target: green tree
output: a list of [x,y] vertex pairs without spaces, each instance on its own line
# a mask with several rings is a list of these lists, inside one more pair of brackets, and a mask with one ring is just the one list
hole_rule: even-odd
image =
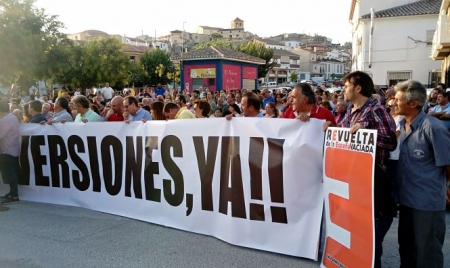
[[172,67],[167,74],[167,79],[171,82],[176,81],[174,82],[179,83],[181,80],[181,75],[180,64],[173,64]]
[[130,86],[141,87],[145,86],[148,79],[148,74],[141,64],[136,62],[134,62],[130,64],[130,68],[128,73],[129,79],[129,84]]
[[66,37],[58,30],[63,27],[63,24],[57,20],[57,16],[46,15],[45,10],[34,7],[34,0],[0,0],[0,58],[3,64],[0,65],[0,82],[7,84],[18,82],[23,87],[29,87],[29,82],[46,78],[47,73],[47,68],[51,63],[51,59],[47,58],[58,45],[58,42]]
[[291,81],[292,83],[296,83],[298,79],[299,74],[296,72],[291,72],[291,76],[289,77],[291,77]]
[[207,43],[201,44],[198,45],[194,47],[195,50],[199,50],[207,47],[212,46],[222,47],[230,49],[234,49],[233,43],[231,41],[225,40],[219,40],[215,39],[217,40],[212,40]]
[[169,53],[159,49],[156,49],[150,52],[145,52],[141,57],[140,62],[144,69],[148,75],[145,80],[146,85],[155,85],[159,83],[163,84],[167,84],[169,80],[167,77],[167,73],[171,70],[173,64],[170,59],[170,55]]
[[272,61],[274,54],[274,49],[266,48],[264,44],[255,40],[242,43],[237,46],[236,50],[265,60],[265,65],[259,65],[258,70],[258,78],[265,77],[270,70],[272,70],[276,63],[275,61]]
[[212,32],[211,37],[213,40],[222,39],[223,37],[221,34],[217,33],[213,33]]
[[121,51],[122,45],[117,39],[111,38],[106,38],[88,42],[81,46],[72,43],[68,44],[64,47],[60,47],[57,54],[62,58],[66,58],[66,61],[58,64],[51,68],[51,75],[52,81],[74,87],[88,88],[92,86],[97,86],[106,82],[113,86],[121,87],[128,84],[131,81],[132,75],[130,75],[131,65],[127,55]]

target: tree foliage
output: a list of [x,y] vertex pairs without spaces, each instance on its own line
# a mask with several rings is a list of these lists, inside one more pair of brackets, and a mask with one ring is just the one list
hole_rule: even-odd
[[127,56],[121,51],[122,45],[117,39],[111,38],[106,38],[87,42],[81,46],[73,43],[69,43],[55,51],[55,59],[66,59],[51,67],[51,77],[53,81],[59,83],[74,87],[88,88],[92,86],[97,86],[106,82],[113,86],[117,86],[121,87],[128,84],[132,80],[133,74],[130,74],[131,64]]
[[181,76],[180,64],[174,64],[167,74],[167,79],[170,81],[174,81],[174,79],[176,83],[179,83],[181,80]]
[[264,43],[259,42],[255,40],[245,42],[241,43],[236,47],[234,47],[232,42],[225,40],[213,40],[204,44],[200,44],[195,47],[196,50],[202,49],[209,46],[215,46],[227,48],[236,50],[252,56],[254,56],[265,60],[265,65],[259,65],[258,70],[258,78],[265,77],[270,70],[276,65],[276,62],[272,60],[274,55],[274,49],[266,48]]
[[291,72],[290,78],[291,76],[291,82],[296,83],[298,80],[299,74],[296,72]]
[[274,49],[266,48],[264,43],[259,42],[254,40],[242,43],[237,46],[236,50],[252,56],[254,56],[265,60],[265,65],[259,65],[258,70],[258,78],[265,77],[270,70],[276,65],[276,62],[272,60],[274,55]]
[[217,33],[213,33],[212,32],[211,37],[213,40],[222,39],[223,37],[221,34]]
[[47,15],[43,9],[39,9],[33,6],[35,0],[0,0],[0,41],[0,57],[2,64],[0,64],[0,81],[7,84],[18,82],[25,86],[30,81],[46,78],[47,72],[47,67],[53,63],[48,56],[59,46],[59,41],[65,38],[64,34],[60,33],[59,29],[63,27],[63,24],[57,20],[57,16],[53,16]]
[[233,43],[227,40],[226,40],[214,39],[216,40],[212,40],[207,43],[200,44],[194,47],[195,50],[199,50],[210,46],[224,47],[225,48],[234,49]]
[[172,68],[173,63],[170,59],[170,54],[167,52],[159,49],[155,49],[150,52],[145,52],[141,57],[140,62],[143,68],[147,74],[147,76],[144,81],[146,85],[155,85],[159,83],[163,84],[167,84],[169,81],[167,74]]

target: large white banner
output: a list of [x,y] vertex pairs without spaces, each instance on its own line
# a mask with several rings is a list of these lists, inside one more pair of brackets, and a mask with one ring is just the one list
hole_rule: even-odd
[[26,200],[82,207],[193,232],[210,235],[236,245],[313,259],[317,259],[317,252],[323,200],[322,174],[323,140],[322,121],[313,119],[305,124],[297,120],[280,120],[261,118],[236,118],[230,121],[224,119],[180,120],[166,122],[102,123],[72,123],[48,125],[28,124],[22,126],[22,154],[20,159],[24,175],[21,179],[20,198]]

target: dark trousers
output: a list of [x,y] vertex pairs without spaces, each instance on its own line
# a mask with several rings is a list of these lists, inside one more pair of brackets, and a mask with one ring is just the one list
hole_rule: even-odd
[[442,250],[445,237],[446,226],[445,221],[445,211],[422,211],[401,205],[400,208],[398,234],[398,238],[401,268],[417,268],[415,267],[439,268],[443,267],[444,263],[443,254]]
[[10,190],[9,194],[13,197],[18,197],[18,172],[19,166],[18,157],[16,157],[6,154],[0,154],[0,170],[3,180],[9,184],[10,188]]
[[[386,164],[386,168],[387,170],[391,175],[393,179],[393,185],[394,189],[397,189],[396,176],[397,166],[398,160],[396,160],[388,159],[385,164]],[[397,195],[395,191],[393,191],[393,196],[395,201],[398,203],[398,199]]]
[[382,244],[385,236],[390,228],[391,225],[393,221],[393,217],[389,217],[385,216],[378,219],[375,219],[375,253],[374,268],[378,268],[382,267],[381,264],[381,257],[383,253],[383,249]]

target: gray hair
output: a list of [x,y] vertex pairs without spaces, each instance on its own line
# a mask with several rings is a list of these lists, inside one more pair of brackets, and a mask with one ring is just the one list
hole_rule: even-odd
[[343,100],[339,100],[337,103],[337,104],[344,105],[346,107],[348,107],[348,103]]
[[84,108],[87,109],[91,106],[90,105],[89,99],[82,95],[77,95],[72,98],[72,102],[75,104],[80,105]]
[[412,80],[406,80],[408,81],[401,82],[397,84],[394,88],[396,92],[401,92],[405,93],[407,103],[408,102],[410,102],[414,100],[418,101],[418,104],[417,109],[421,109],[424,105],[426,101],[427,93],[426,95],[426,90],[420,82]]

